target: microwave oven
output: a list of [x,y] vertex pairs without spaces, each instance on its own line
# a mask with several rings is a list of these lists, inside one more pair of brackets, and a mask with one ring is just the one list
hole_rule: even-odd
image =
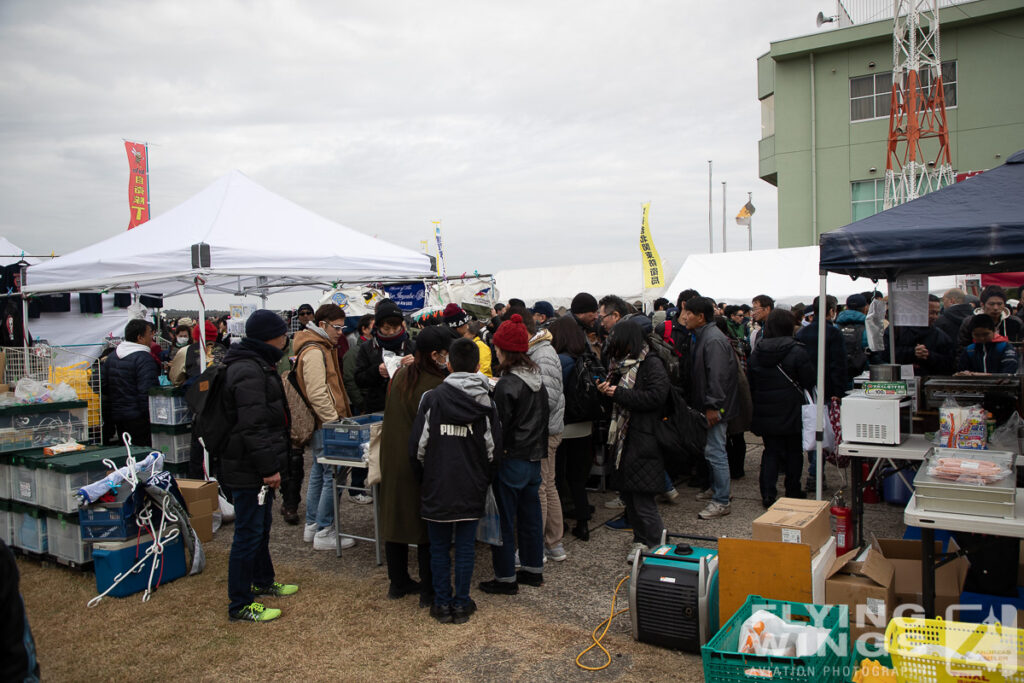
[[843,442],[870,444],[899,445],[903,439],[911,430],[911,399],[907,397],[870,397],[855,394],[844,397],[841,404],[840,420]]

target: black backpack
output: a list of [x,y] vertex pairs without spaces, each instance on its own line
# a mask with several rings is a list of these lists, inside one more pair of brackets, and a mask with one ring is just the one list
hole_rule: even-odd
[[690,359],[688,354],[681,354],[676,351],[671,333],[672,325],[671,321],[665,321],[660,336],[657,330],[647,335],[647,341],[651,351],[661,359],[664,365],[672,386],[681,387],[685,386],[689,370]]
[[563,391],[565,398],[564,423],[573,423],[600,420],[604,415],[604,407],[606,403],[603,396],[597,387],[597,383],[606,380],[607,372],[592,353],[586,352],[575,359],[575,363],[564,385]]
[[657,442],[667,465],[675,471],[684,471],[693,463],[703,459],[707,434],[707,422],[704,414],[690,407],[680,387],[670,386],[663,419],[656,433]]
[[842,334],[844,347],[846,353],[848,377],[852,378],[862,373],[867,368],[867,355],[862,342],[866,324],[860,323],[843,324],[838,328]]
[[219,363],[210,367],[200,374],[188,388],[185,395],[186,401],[193,415],[192,432],[201,439],[211,458],[211,474],[218,470],[213,464],[219,461],[219,456],[226,447],[236,419],[235,416],[229,414],[224,397],[226,380],[227,366]]

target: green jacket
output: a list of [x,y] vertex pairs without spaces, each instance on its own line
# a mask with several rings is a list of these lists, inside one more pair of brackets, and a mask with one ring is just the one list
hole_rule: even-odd
[[[343,377],[344,385],[349,397],[352,408],[353,414],[357,415],[362,413],[364,400],[362,389],[358,385],[355,380],[355,375],[356,361],[358,345],[352,345],[346,353],[343,359]],[[362,344],[365,340],[360,339],[359,344]]]

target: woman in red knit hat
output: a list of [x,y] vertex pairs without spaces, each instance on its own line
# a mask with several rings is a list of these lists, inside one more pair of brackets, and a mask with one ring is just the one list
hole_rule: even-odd
[[[528,356],[529,334],[520,315],[515,314],[501,324],[493,338],[499,363],[498,374],[500,378],[494,390],[494,398],[501,426],[503,454],[493,487],[500,514],[503,545],[491,547],[495,579],[480,583],[480,589],[487,593],[516,594],[520,583],[539,587],[543,582],[543,524],[538,490],[541,482],[540,461],[547,456],[549,402],[537,366]],[[515,555],[517,544],[522,568],[516,572]]]

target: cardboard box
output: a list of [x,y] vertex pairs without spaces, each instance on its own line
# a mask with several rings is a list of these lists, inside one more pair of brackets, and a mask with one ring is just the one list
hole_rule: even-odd
[[895,586],[895,568],[877,549],[869,548],[865,551],[859,548],[834,559],[829,570],[825,586],[825,600],[827,604],[845,605],[849,607],[851,640],[855,640],[865,633],[883,633],[896,605]]
[[212,513],[219,509],[218,492],[218,484],[214,481],[210,481],[183,479],[176,479],[179,489],[186,504],[190,517],[190,522],[200,541],[207,542],[213,538],[212,524]]
[[[894,584],[896,605],[909,604],[922,605],[922,567],[921,563],[922,549],[920,540],[894,539],[873,539],[872,546],[894,567]],[[946,609],[953,604],[957,604],[965,582],[970,564],[966,557],[959,557],[935,570],[935,604],[936,616],[945,617]],[[960,548],[951,537],[948,543],[948,552],[954,552]],[[941,543],[937,541],[935,545],[936,556],[941,552]]]
[[753,521],[752,539],[757,540],[804,544],[809,545],[812,554],[824,545],[831,536],[831,525],[829,517],[830,502],[784,498],[780,498],[763,514]]
[[836,542],[834,536],[830,536],[823,546],[811,559],[811,573],[812,601],[816,604],[826,604],[826,581],[830,570],[836,558]]

